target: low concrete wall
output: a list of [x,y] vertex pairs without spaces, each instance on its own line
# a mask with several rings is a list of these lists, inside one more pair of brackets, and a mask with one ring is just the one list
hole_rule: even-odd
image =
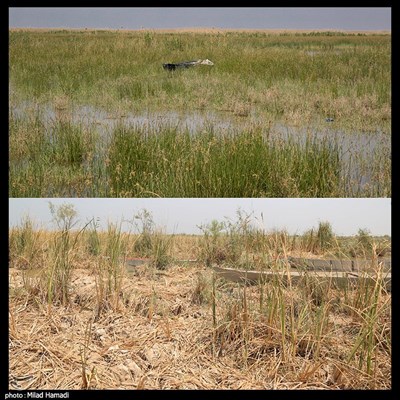
[[[221,277],[227,280],[234,282],[246,284],[254,284],[278,279],[285,284],[287,284],[289,280],[293,284],[297,284],[310,278],[316,278],[320,281],[324,281],[338,287],[346,287],[350,285],[356,285],[363,281],[368,284],[375,284],[377,278],[373,274],[336,271],[300,271],[296,270],[284,271],[265,271],[261,272],[255,271],[246,271],[229,268],[225,268],[214,266],[211,268]],[[388,291],[391,291],[391,273],[385,273],[382,279],[382,283]]]
[[[313,259],[288,257],[288,261],[290,266],[297,269],[317,270],[358,272],[372,270],[376,268],[376,261],[372,260],[350,259],[352,260],[329,259],[331,260]],[[379,260],[378,258],[378,262],[383,264],[383,270],[389,272],[391,269],[391,259],[385,259]]]
[[342,271],[353,271],[353,262],[350,260],[330,260],[331,265],[333,270]]
[[129,266],[134,266],[132,267],[138,266],[149,263],[150,261],[150,259],[144,258],[128,258],[130,259],[126,259],[126,265]]

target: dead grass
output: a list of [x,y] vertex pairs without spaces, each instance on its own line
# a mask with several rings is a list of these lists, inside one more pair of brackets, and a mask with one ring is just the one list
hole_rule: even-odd
[[[10,382],[28,376],[20,385],[25,389],[183,389],[388,389],[391,385],[391,366],[390,349],[384,349],[384,341],[380,340],[374,351],[375,375],[368,375],[346,359],[362,326],[359,315],[345,312],[339,308],[330,312],[323,339],[319,341],[318,356],[311,350],[314,338],[308,337],[297,338],[295,352],[283,338],[287,333],[270,324],[267,317],[250,308],[251,304],[257,304],[260,287],[246,287],[248,309],[238,307],[238,301],[243,295],[243,288],[217,280],[217,331],[213,333],[212,309],[208,301],[196,301],[194,295],[199,289],[199,275],[207,282],[211,281],[212,270],[197,266],[173,266],[164,271],[149,270],[144,268],[133,276],[124,276],[118,310],[104,310],[100,315],[96,313],[96,286],[94,268],[87,267],[74,269],[71,282],[71,303],[68,307],[43,304],[32,294],[25,291],[22,277],[23,271],[10,267],[9,332],[9,364]],[[288,287],[284,294],[291,303],[301,305],[301,298],[296,290]],[[391,325],[389,319],[377,335],[384,335]],[[381,299],[387,302],[389,294],[383,294]],[[246,324],[246,331],[240,329],[242,323]],[[271,289],[265,286],[264,291]]]

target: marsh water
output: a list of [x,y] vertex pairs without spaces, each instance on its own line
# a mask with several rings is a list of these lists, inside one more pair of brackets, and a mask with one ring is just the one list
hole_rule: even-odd
[[348,189],[354,192],[361,190],[372,181],[372,177],[377,174],[377,167],[382,159],[387,161],[391,159],[391,135],[383,132],[344,132],[335,128],[336,122],[327,120],[313,127],[290,127],[281,122],[267,123],[260,117],[251,113],[246,117],[237,117],[231,113],[206,111],[185,112],[165,111],[135,113],[119,112],[108,112],[88,105],[82,106],[74,106],[56,107],[48,105],[38,105],[25,101],[10,106],[10,111],[15,118],[25,118],[30,115],[39,117],[50,129],[58,122],[65,121],[84,128],[97,131],[106,144],[111,136],[114,128],[121,124],[125,126],[151,130],[164,129],[173,129],[179,131],[188,131],[193,134],[203,131],[211,131],[223,134],[238,134],[248,129],[261,129],[269,141],[276,141],[296,143],[303,145],[310,139],[319,141],[326,146],[335,146],[339,151],[343,174],[347,175],[347,180],[352,187]]

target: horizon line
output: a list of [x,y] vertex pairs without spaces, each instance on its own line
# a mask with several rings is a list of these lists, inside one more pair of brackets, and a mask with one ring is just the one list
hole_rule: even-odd
[[134,29],[128,28],[103,28],[81,27],[77,28],[69,27],[25,27],[9,26],[9,30],[33,30],[31,31],[38,30],[42,31],[53,30],[88,31],[100,31],[135,32],[144,32],[151,31],[157,33],[181,32],[184,33],[214,33],[237,32],[250,33],[254,32],[278,33],[315,33],[313,32],[322,33],[326,32],[345,33],[359,34],[358,33],[372,34],[376,33],[391,34],[391,29],[366,29],[358,30],[334,28],[303,29],[285,28],[229,28],[207,27],[190,27],[168,28],[147,28],[143,27]]

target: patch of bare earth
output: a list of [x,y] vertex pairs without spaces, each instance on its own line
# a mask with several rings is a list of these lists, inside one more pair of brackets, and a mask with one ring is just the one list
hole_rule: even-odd
[[[378,364],[377,373],[372,377],[347,364],[346,358],[356,338],[360,324],[350,315],[334,315],[329,320],[329,328],[316,359],[299,344],[297,352],[282,351],[282,340],[274,340],[280,333],[269,326],[266,319],[250,319],[251,331],[245,342],[232,325],[227,324],[223,317],[224,307],[240,295],[240,287],[223,283],[218,288],[217,316],[218,322],[217,334],[220,339],[230,337],[219,333],[224,329],[231,332],[230,341],[215,340],[211,303],[200,300],[197,290],[200,276],[211,280],[211,270],[197,266],[176,266],[163,271],[150,270],[145,267],[138,267],[136,273],[124,278],[121,294],[113,307],[97,309],[96,280],[90,269],[78,269],[74,271],[71,287],[71,302],[69,306],[49,306],[36,295],[33,277],[30,291],[26,291],[21,270],[10,268],[9,341],[9,364],[10,386],[18,384],[24,389],[236,389],[292,389],[389,388],[391,384],[391,358],[377,350],[374,362]],[[247,292],[249,301],[258,294],[258,287],[248,287]]]

